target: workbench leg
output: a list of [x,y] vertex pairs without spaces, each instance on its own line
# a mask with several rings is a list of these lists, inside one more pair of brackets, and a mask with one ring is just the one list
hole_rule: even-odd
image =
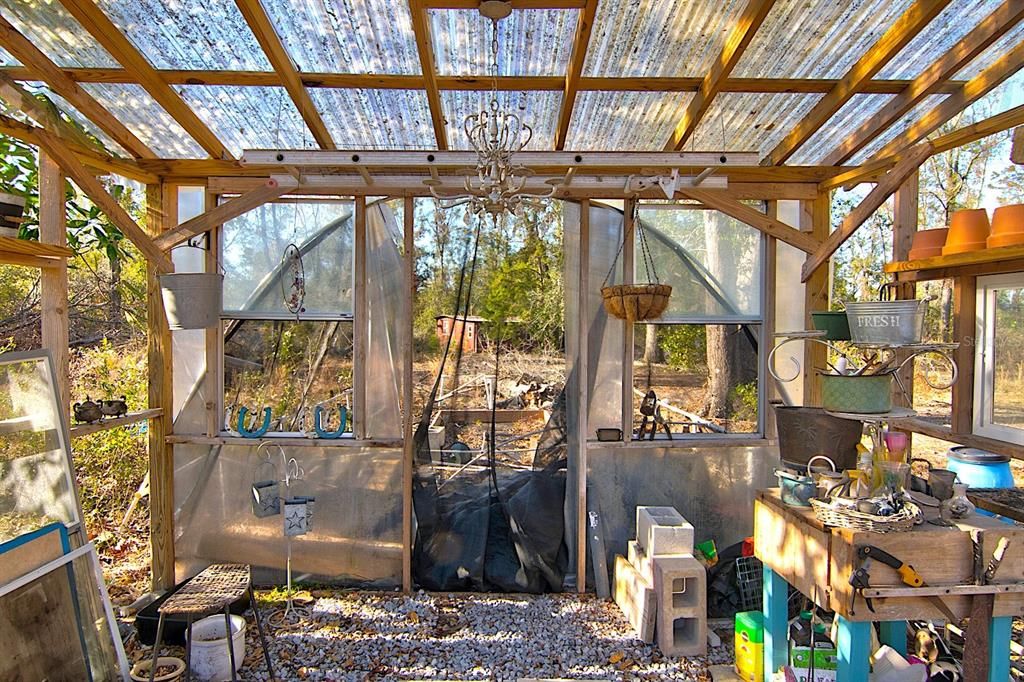
[[788,638],[788,583],[765,564],[763,571],[764,659],[764,677],[767,681],[775,671],[787,664]]
[[989,625],[989,655],[988,678],[989,682],[1004,682],[1010,677],[1010,645],[1012,629],[1012,616],[993,617]]
[[907,625],[906,621],[882,621],[879,625],[880,629],[879,638],[882,644],[886,644],[905,657],[907,654]]
[[842,617],[837,615],[838,625],[837,647],[838,651],[838,659],[837,682],[867,682],[869,675],[869,666],[871,642],[872,625],[869,621],[857,622],[849,621]]

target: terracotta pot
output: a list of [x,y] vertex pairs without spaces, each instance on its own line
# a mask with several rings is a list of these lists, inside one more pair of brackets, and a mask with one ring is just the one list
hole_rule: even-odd
[[948,255],[968,252],[985,248],[990,231],[990,227],[987,212],[983,209],[966,209],[953,212],[946,242],[942,250],[942,255]]
[[987,240],[987,246],[991,248],[1024,244],[1024,204],[1012,204],[998,207],[994,211],[992,219],[992,231]]
[[947,238],[949,228],[941,228],[939,229],[920,230],[915,233],[910,251],[908,255],[909,259],[914,260],[938,256],[942,255],[942,250]]

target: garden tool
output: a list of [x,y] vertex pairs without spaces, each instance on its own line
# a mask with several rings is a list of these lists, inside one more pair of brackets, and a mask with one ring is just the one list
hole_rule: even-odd
[[[877,547],[870,545],[862,545],[857,548],[856,555],[861,564],[850,577],[850,583],[855,589],[855,600],[858,593],[863,596],[863,590],[869,586],[870,580],[868,569],[871,560],[876,560],[896,570],[903,583],[911,587],[923,587],[927,584],[913,566],[904,562],[891,554]],[[928,600],[948,618],[950,622],[956,622],[957,618],[941,598],[937,596],[930,595],[923,598]],[[870,612],[874,612],[873,604],[871,598],[864,598]]]
[[[964,682],[985,682],[987,678],[989,653],[991,647],[989,628],[993,615],[995,594],[977,594],[972,597],[969,623],[965,639],[963,660]],[[1009,539],[1004,536],[999,538],[991,559],[986,566],[984,562],[983,551],[985,532],[979,529],[972,529],[971,533],[975,585],[986,585],[991,582],[999,568],[1009,544]]]
[[639,409],[642,417],[637,439],[643,440],[649,418],[651,428],[648,439],[653,441],[659,424],[662,427],[670,440],[672,439],[672,435],[667,423],[662,416],[655,391],[652,389],[647,392],[642,401]]

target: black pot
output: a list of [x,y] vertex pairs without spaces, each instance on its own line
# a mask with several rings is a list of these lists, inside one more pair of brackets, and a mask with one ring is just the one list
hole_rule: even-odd
[[857,458],[856,444],[861,441],[862,425],[860,421],[839,418],[828,414],[822,408],[814,407],[776,405],[775,409],[776,421],[780,445],[780,456],[784,463],[798,470],[806,468],[808,461],[816,455],[824,455],[830,458],[839,470],[856,468]]

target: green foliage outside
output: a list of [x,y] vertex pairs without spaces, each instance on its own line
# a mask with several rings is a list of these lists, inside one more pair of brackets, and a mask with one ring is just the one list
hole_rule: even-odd
[[707,362],[706,357],[706,328],[702,325],[657,326],[658,340],[659,344],[665,353],[667,363],[674,368],[687,371],[705,371]]

